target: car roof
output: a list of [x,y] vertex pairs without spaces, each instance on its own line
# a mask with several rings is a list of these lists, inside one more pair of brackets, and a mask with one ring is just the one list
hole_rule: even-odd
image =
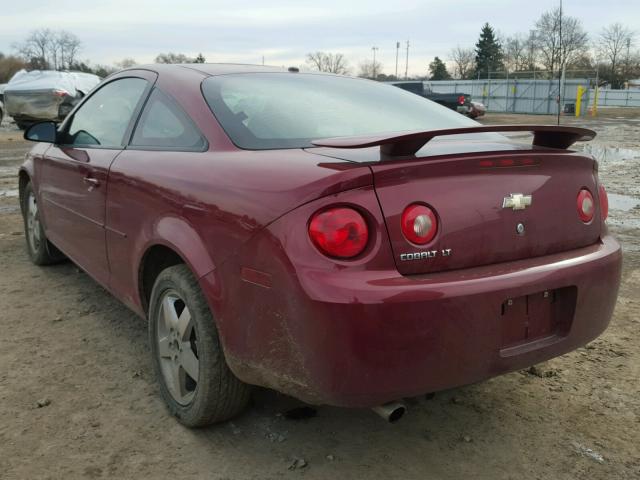
[[136,65],[129,68],[132,69],[147,69],[156,71],[160,73],[163,71],[182,69],[188,69],[197,71],[208,76],[244,73],[262,73],[277,72],[279,73],[288,71],[287,67],[281,67],[257,65],[245,64],[219,63],[206,63],[202,64],[196,63],[188,63],[184,64],[162,64]]

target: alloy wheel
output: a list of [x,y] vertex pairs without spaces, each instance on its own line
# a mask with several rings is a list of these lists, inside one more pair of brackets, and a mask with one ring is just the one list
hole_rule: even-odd
[[161,298],[161,302],[156,319],[158,350],[161,370],[165,384],[174,400],[181,405],[188,405],[194,398],[198,382],[199,370],[198,345],[198,335],[188,307],[180,295],[175,290],[168,290]]
[[34,193],[30,193],[27,202],[27,210],[26,214],[27,222],[27,230],[28,240],[32,251],[36,252],[40,249],[41,241],[42,243],[38,207]]

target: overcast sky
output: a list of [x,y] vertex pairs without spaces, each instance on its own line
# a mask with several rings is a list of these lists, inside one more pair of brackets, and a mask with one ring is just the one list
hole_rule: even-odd
[[[450,50],[458,44],[467,47],[473,46],[483,23],[488,22],[503,34],[527,33],[541,13],[556,6],[557,0],[508,1],[504,0],[385,0],[318,0],[311,2],[288,0],[261,1],[257,0],[110,0],[99,2],[69,0],[43,1],[0,0],[0,52],[11,53],[13,43],[23,40],[31,30],[43,27],[68,30],[76,34],[84,45],[79,58],[90,60],[94,64],[110,64],[130,56],[140,63],[151,63],[159,52],[180,52],[194,56],[201,51],[209,62],[261,63],[263,55],[267,65],[302,65],[307,52],[319,50],[345,53],[355,74],[359,62],[372,59],[372,46],[378,46],[377,57],[383,64],[385,74],[395,73],[396,41],[402,41],[399,71],[404,72],[406,39],[410,40],[409,75],[425,74],[429,62],[437,55],[446,58]],[[640,32],[640,0],[564,0],[566,14],[578,17],[594,38],[604,25],[619,21]]]

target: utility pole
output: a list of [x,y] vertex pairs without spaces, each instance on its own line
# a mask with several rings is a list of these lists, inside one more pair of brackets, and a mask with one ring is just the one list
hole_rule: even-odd
[[558,100],[557,121],[557,125],[560,125],[561,106],[562,98],[561,92],[562,80],[562,73],[564,69],[563,64],[563,54],[562,31],[562,23],[563,13],[562,4],[562,0],[560,0],[559,17],[559,60],[558,83]]
[[630,81],[629,69],[630,63],[630,52],[631,38],[629,37],[626,41],[626,51],[625,66],[624,73],[626,81],[627,90],[629,89]]
[[405,80],[409,79],[408,78],[408,64],[409,52],[409,48],[410,44],[408,39],[406,42],[406,55],[405,74]]
[[376,78],[377,80],[377,75],[376,56],[376,52],[379,48],[375,46],[372,47],[373,54],[373,58],[372,73],[374,81]]
[[396,58],[395,75],[397,81],[398,79],[398,63],[399,53],[400,43],[398,40],[396,43]]

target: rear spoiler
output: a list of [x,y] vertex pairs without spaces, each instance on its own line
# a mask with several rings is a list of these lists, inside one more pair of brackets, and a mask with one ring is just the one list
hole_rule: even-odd
[[596,136],[595,132],[589,129],[565,126],[545,125],[480,125],[476,126],[459,128],[384,134],[365,136],[343,137],[315,140],[310,143],[316,146],[351,149],[356,149],[376,146],[380,146],[381,154],[389,156],[406,156],[413,155],[427,143],[435,137],[465,134],[493,132],[528,132],[533,133],[533,146],[561,149],[566,149],[577,141],[586,141],[591,140]]

